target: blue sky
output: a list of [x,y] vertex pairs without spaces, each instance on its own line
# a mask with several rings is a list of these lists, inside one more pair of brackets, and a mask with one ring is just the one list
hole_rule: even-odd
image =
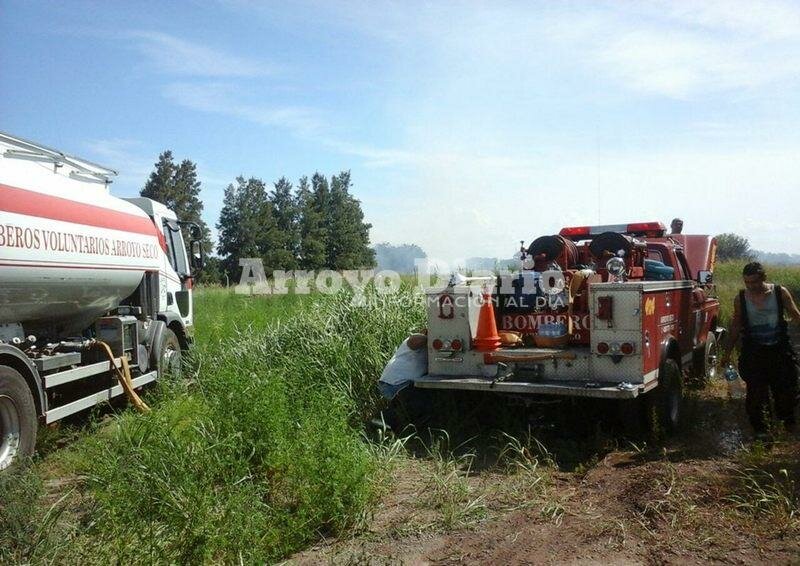
[[139,192],[160,150],[197,161],[209,225],[216,224],[224,188],[238,173],[267,180],[350,169],[375,242],[416,243],[438,259],[510,255],[519,244],[569,224],[606,223],[684,217],[688,233],[742,233],[760,250],[800,253],[800,89],[800,4],[775,2],[520,2],[516,3],[312,2],[23,2],[0,0],[0,129],[119,169],[113,192],[124,197]]

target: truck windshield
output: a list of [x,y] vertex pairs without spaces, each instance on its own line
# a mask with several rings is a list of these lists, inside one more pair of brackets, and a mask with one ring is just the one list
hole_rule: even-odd
[[164,232],[168,250],[167,254],[170,264],[178,275],[185,276],[189,275],[184,244],[181,231],[179,226],[176,222],[164,220]]

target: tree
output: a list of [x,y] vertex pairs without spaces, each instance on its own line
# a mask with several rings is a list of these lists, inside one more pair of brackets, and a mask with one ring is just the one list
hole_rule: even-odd
[[[203,204],[199,197],[202,183],[197,179],[196,164],[189,160],[184,160],[176,167],[172,152],[167,150],[160,154],[154,169],[144,187],[140,190],[140,195],[154,200],[161,203],[174,212],[180,221],[194,222],[199,225],[202,232],[203,245],[208,254],[213,248],[208,227],[202,218]],[[190,235],[188,229],[183,229],[184,242],[190,241]]]
[[236,185],[230,184],[225,190],[220,218],[217,227],[219,232],[218,243],[218,251],[223,260],[224,269],[232,280],[237,280],[240,272],[239,259],[261,257],[260,242],[260,218],[266,193],[263,182],[253,178],[246,180],[240,175],[236,180]]
[[375,266],[375,252],[369,246],[369,231],[372,225],[364,222],[360,202],[350,194],[351,178],[349,171],[343,171],[338,175],[334,175],[331,179],[330,189],[326,211],[328,230],[328,239],[326,253],[326,266],[335,269],[344,270]]
[[298,256],[300,256],[298,214],[298,205],[292,193],[292,184],[283,176],[274,184],[274,188],[270,196],[274,209],[274,216],[279,237],[274,258],[275,260],[274,268],[286,270],[296,269],[298,262]]
[[[299,266],[304,269],[313,270],[325,265],[327,242],[327,231],[324,226],[325,219],[318,202],[317,192],[311,190],[307,177],[302,177],[298,185],[297,204],[299,215],[298,229],[299,235]],[[321,197],[325,195],[320,188]]]
[[223,268],[221,258],[214,256],[206,257],[205,265],[198,275],[197,280],[198,283],[206,285],[218,285],[224,282]]
[[717,257],[720,261],[733,260],[752,260],[754,256],[747,238],[733,233],[724,233],[716,236],[717,244]]
[[369,246],[369,231],[372,225],[365,223],[359,201],[350,194],[350,172],[343,172],[327,180],[321,173],[315,173],[309,182],[308,177],[301,177],[294,195],[292,184],[284,177],[273,183],[273,190],[268,193],[261,179],[238,177],[236,185],[230,185],[226,190],[218,226],[219,232],[218,248],[226,271],[234,280],[239,272],[239,259],[249,257],[261,257],[267,274],[276,269],[297,269],[316,270],[324,268],[343,270],[370,267],[375,264],[374,252]]
[[225,270],[233,280],[237,280],[240,272],[239,262],[240,258],[260,258],[268,274],[273,270],[286,268],[287,257],[291,258],[291,252],[286,249],[285,235],[278,225],[274,203],[271,201],[264,182],[256,178],[245,179],[242,175],[236,179],[237,185],[230,184],[225,192],[222,209],[218,225],[219,235],[218,250],[222,257]]

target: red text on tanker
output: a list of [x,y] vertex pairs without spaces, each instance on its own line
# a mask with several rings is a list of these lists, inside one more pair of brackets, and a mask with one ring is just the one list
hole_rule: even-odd
[[68,253],[76,253],[92,255],[102,255],[120,257],[151,258],[158,257],[158,246],[153,243],[144,243],[128,240],[123,240],[35,228],[23,227],[8,224],[0,225],[0,247],[18,248]]

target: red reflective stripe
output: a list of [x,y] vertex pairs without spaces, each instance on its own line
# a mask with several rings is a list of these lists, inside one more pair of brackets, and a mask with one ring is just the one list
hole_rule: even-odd
[[96,227],[155,236],[156,232],[155,226],[148,218],[89,204],[78,202],[72,200],[0,184],[0,211]]
[[105,265],[93,264],[89,265],[73,263],[69,264],[51,263],[33,263],[31,262],[21,263],[0,261],[0,266],[9,267],[41,268],[62,269],[77,269],[100,270],[114,270],[152,272],[157,271],[150,266],[134,266],[112,265]]

